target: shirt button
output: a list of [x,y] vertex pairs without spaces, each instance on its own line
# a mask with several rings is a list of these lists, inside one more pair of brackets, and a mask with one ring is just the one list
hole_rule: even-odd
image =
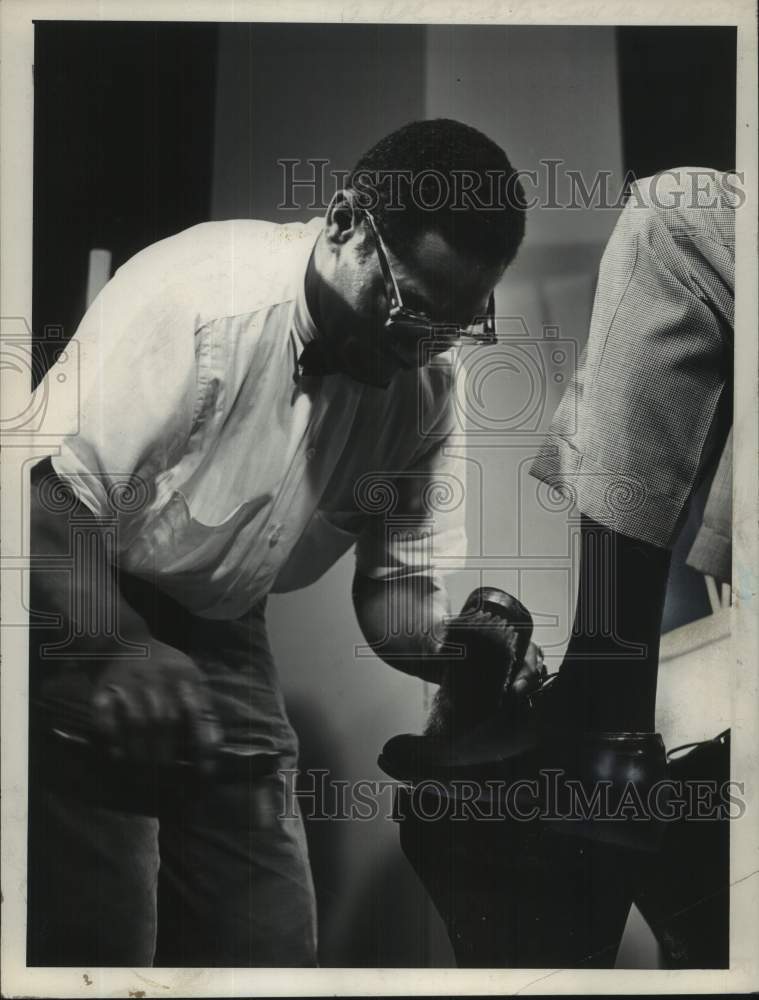
[[308,448],[305,454],[308,461],[312,461],[316,454],[316,449],[312,447]]
[[276,546],[280,538],[281,534],[282,526],[280,525],[275,525],[272,529],[269,535],[269,546],[272,547]]

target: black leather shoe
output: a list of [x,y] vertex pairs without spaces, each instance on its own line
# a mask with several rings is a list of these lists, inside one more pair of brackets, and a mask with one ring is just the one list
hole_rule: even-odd
[[[546,682],[521,705],[505,703],[497,707],[481,722],[465,732],[425,735],[404,734],[394,737],[385,744],[378,760],[379,766],[392,777],[413,783],[420,781],[483,780],[491,779],[500,780],[532,766],[534,754],[550,735],[555,736],[565,728],[559,724],[553,693],[555,681],[555,677]],[[571,739],[571,730],[567,729],[567,738]]]
[[638,850],[658,851],[665,831],[669,786],[661,783],[667,776],[664,747],[659,734],[641,733],[574,733],[571,741],[563,743],[554,740],[518,758],[490,760],[447,768],[425,748],[413,761],[413,778],[408,768],[398,768],[398,746],[386,745],[378,761],[385,772],[415,788],[428,803],[431,798],[446,800],[440,807],[422,809],[425,816],[431,815],[444,819],[463,815],[459,804],[466,803],[470,813],[475,805],[475,814],[509,822],[541,821],[555,833]]
[[662,824],[654,821],[657,803],[648,801],[667,772],[663,743],[657,734],[626,732],[584,732],[568,712],[564,676],[542,679],[526,700],[509,699],[509,687],[527,651],[533,629],[530,613],[514,596],[496,588],[475,589],[450,627],[449,641],[461,641],[466,653],[463,660],[450,666],[442,680],[424,735],[402,734],[386,742],[377,763],[390,776],[415,786],[426,784],[428,794],[453,800],[465,797],[502,805],[505,819],[536,815],[565,833],[637,847],[657,846]]
[[634,849],[654,851],[660,848],[665,830],[666,807],[671,795],[670,786],[665,783],[668,773],[664,744],[659,734],[635,732],[588,732],[562,743],[549,739],[536,753],[542,784],[540,793],[545,820],[556,832]]
[[658,850],[664,829],[667,787],[659,784],[668,776],[664,745],[659,734],[630,732],[582,732],[561,714],[561,690],[553,678],[531,696],[526,707],[501,709],[466,734],[446,738],[404,734],[387,741],[377,762],[388,775],[413,786],[423,785],[425,794],[456,800],[463,797],[487,805],[491,816],[494,800],[503,820],[541,819],[557,832],[640,850]]

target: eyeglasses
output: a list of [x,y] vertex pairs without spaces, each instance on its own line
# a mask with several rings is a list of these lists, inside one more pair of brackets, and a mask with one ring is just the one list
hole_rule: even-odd
[[410,309],[403,304],[399,287],[389,263],[385,246],[372,215],[364,209],[363,212],[367,219],[375,241],[377,254],[384,280],[389,313],[384,327],[401,331],[408,335],[413,332],[415,336],[427,336],[438,339],[460,339],[482,344],[495,344],[497,341],[495,329],[495,307],[494,292],[490,293],[485,316],[475,318],[470,326],[464,327],[455,324],[439,323],[434,321],[424,313]]

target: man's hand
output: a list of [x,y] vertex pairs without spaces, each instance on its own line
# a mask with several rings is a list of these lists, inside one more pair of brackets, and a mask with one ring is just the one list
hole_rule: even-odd
[[517,703],[525,701],[527,697],[537,689],[545,679],[547,672],[544,662],[543,650],[531,640],[521,666],[517,670],[507,697]]
[[542,650],[530,641],[525,649],[524,640],[520,643],[517,629],[502,615],[490,610],[466,610],[448,619],[446,641],[457,646],[461,655],[450,660],[435,698],[425,731],[426,735],[439,736],[461,734],[488,718],[501,707],[515,708],[540,686],[545,673]]
[[201,673],[189,658],[168,646],[153,644],[158,657],[143,661],[113,661],[104,668],[98,679],[92,703],[94,726],[99,737],[113,758],[134,764],[152,763],[165,766],[188,762],[208,774],[213,770],[215,753],[223,734],[210,702]]
[[448,641],[464,646],[464,659],[452,659],[448,672],[449,679],[458,681],[465,690],[467,686],[477,687],[492,701],[505,694],[512,703],[521,702],[539,687],[546,675],[543,650],[530,640],[520,660],[520,644],[516,630],[508,620],[489,610],[464,611],[448,621]]

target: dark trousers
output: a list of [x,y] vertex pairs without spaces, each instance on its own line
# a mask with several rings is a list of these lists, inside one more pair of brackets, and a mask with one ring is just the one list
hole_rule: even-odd
[[59,732],[82,732],[92,694],[92,677],[85,665],[32,662],[30,729],[27,964],[31,966],[151,966],[187,967],[314,966],[316,961],[314,894],[302,821],[282,771],[296,767],[297,744],[284,712],[266,636],[263,605],[238,622],[207,622],[190,616],[154,591],[135,587],[129,593],[157,637],[184,650],[202,669],[233,753],[212,778],[202,778],[189,768],[130,767],[112,762],[93,745],[62,739]]
[[28,931],[28,964],[51,966],[306,966],[316,964],[313,892],[303,828],[280,774],[239,776],[222,781],[175,780],[168,788],[152,774],[134,774],[130,780],[94,759],[86,762],[59,751],[54,762],[38,745],[30,772]]

